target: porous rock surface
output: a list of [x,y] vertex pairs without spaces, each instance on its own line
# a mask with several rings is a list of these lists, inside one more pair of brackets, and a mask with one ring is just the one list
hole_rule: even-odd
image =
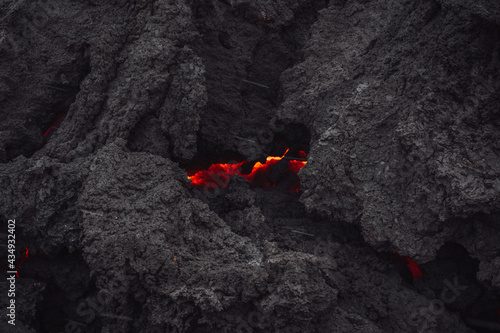
[[[427,262],[446,240],[461,243],[480,264],[478,278],[490,287],[498,287],[497,229],[498,183],[498,6],[495,2],[443,1],[216,1],[20,1],[1,3],[0,66],[0,214],[3,227],[8,219],[16,218],[17,248],[31,251],[18,279],[18,325],[14,328],[1,317],[1,332],[83,331],[114,332],[420,332],[472,332],[449,308],[432,312],[432,298],[422,293],[377,251],[397,251]],[[307,166],[299,174],[303,191],[299,202],[296,194],[250,189],[242,179],[232,181],[228,189],[212,195],[192,190],[181,166],[196,158],[236,151],[248,160],[264,157],[269,143],[260,135],[276,117],[306,126],[312,136]],[[46,136],[42,136],[60,114],[66,118]]]
[[[306,124],[313,135],[308,165],[300,173],[304,193],[300,200],[311,210],[335,220],[342,220],[358,224],[366,241],[376,249],[398,251],[424,261],[432,260],[437,249],[447,241],[475,244],[490,238],[489,233],[498,234],[498,213],[500,205],[500,94],[500,49],[498,24],[500,5],[493,1],[387,1],[347,1],[322,11],[311,29],[311,36],[303,50],[304,61],[283,73],[284,99],[279,116]],[[470,227],[475,231],[467,241],[459,233],[463,225],[453,220],[470,219],[480,214],[491,216],[493,220],[484,219]],[[492,240],[487,245],[499,249]]]

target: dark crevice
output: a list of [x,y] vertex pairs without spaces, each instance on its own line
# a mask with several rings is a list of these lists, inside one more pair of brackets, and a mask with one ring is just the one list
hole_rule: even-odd
[[202,37],[202,43],[195,46],[196,52],[202,57],[206,72],[206,86],[209,99],[201,120],[199,135],[197,160],[208,154],[218,156],[223,151],[233,151],[247,159],[264,160],[270,147],[264,147],[259,141],[259,134],[269,130],[269,124],[280,104],[280,76],[283,71],[301,61],[301,51],[307,39],[310,26],[316,21],[318,11],[326,6],[324,1],[313,1],[297,9],[293,21],[284,25],[278,25],[275,18],[263,15],[260,9],[249,3],[242,3],[233,7],[223,2],[193,1],[193,13],[196,26]]
[[[36,316],[33,326],[39,333],[60,332],[65,331],[67,323],[72,320],[80,322],[83,320],[76,316],[77,308],[84,298],[96,292],[95,282],[90,277],[90,270],[79,252],[70,253],[67,251],[63,251],[55,256],[50,257],[40,253],[31,255],[23,266],[20,275],[22,279],[32,279],[36,281],[36,285],[42,288],[41,294],[41,301],[37,303]],[[91,332],[93,325],[89,325],[87,332]]]
[[[454,243],[445,243],[438,251],[435,259],[422,265],[422,278],[414,280],[414,285],[420,293],[441,304],[451,311],[459,313],[462,320],[471,328],[478,332],[486,333],[498,331],[500,320],[500,291],[486,286],[477,280],[476,276],[479,269],[479,260],[472,258],[462,245]],[[496,327],[496,330],[490,330],[485,327]]]
[[209,168],[211,164],[220,163],[235,163],[243,161],[245,159],[243,155],[236,151],[228,150],[223,147],[224,146],[217,145],[211,142],[201,140],[199,135],[198,137],[197,148],[197,152],[193,158],[189,161],[183,162],[180,163],[180,167],[186,170],[204,170]]
[[71,63],[60,69],[55,76],[56,80],[52,83],[48,84],[42,84],[41,88],[44,92],[43,97],[37,102],[37,106],[27,116],[12,133],[7,139],[5,145],[5,160],[0,162],[8,162],[21,155],[29,158],[37,151],[42,148],[56,130],[62,119],[67,113],[71,105],[75,100],[77,95],[80,90],[80,84],[90,72],[90,56],[87,43],[81,43],[83,44],[70,46],[70,52],[75,53],[75,60]]
[[[307,127],[302,124],[296,123],[289,123],[281,121],[277,121],[273,126],[267,127],[259,131],[257,137],[253,141],[255,144],[254,148],[262,151],[260,162],[265,163],[266,156],[282,156],[288,149],[287,158],[293,159],[294,158],[301,159],[299,152],[301,151],[308,155],[310,147],[311,134]],[[197,145],[197,152],[193,158],[189,161],[181,162],[180,166],[187,170],[203,170],[216,163],[234,163],[246,160],[245,151],[241,149],[237,151],[225,149],[223,145],[217,145],[212,142],[202,140],[199,134]],[[252,165],[258,160],[249,160]],[[240,148],[253,148],[242,145]]]

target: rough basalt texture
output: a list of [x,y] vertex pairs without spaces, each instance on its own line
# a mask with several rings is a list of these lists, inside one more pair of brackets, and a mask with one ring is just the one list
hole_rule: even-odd
[[[468,219],[479,213],[491,215],[497,224],[500,204],[500,94],[500,30],[498,24],[500,5],[493,1],[392,1],[386,2],[348,1],[322,10],[303,52],[304,61],[283,73],[281,79],[284,85],[284,102],[280,109],[280,116],[308,125],[313,135],[308,164],[300,174],[304,191],[301,200],[309,209],[333,220],[343,220],[360,225],[365,240],[378,250],[398,251],[424,261],[432,260],[437,249],[447,241],[461,241],[457,234],[461,225],[448,222],[454,219]],[[475,244],[487,236],[484,220],[472,227],[476,233],[470,236],[469,243]]]
[[[267,1],[199,0],[81,1],[20,1],[0,3],[0,218],[3,229],[8,219],[16,219],[16,256],[29,247],[29,257],[18,270],[16,301],[18,306],[16,327],[7,324],[5,314],[0,322],[1,332],[452,332],[473,332],[460,317],[493,321],[499,302],[499,133],[499,6],[493,1]],[[284,183],[271,190],[254,189],[241,177],[232,178],[227,189],[205,192],[190,187],[185,168],[232,159],[259,160],[270,154],[283,154],[285,146],[308,153],[307,165],[300,173],[302,193],[288,193]],[[422,265],[423,280],[414,280],[401,258],[386,251],[414,256]],[[440,297],[450,281],[460,284],[461,297],[455,302]],[[1,284],[0,307],[6,308],[6,284]],[[449,253],[459,248],[460,258]]]

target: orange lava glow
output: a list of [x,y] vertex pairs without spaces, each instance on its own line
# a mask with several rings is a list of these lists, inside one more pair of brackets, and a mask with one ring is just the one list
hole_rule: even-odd
[[[231,177],[238,175],[245,178],[252,186],[268,189],[275,187],[277,184],[270,181],[271,167],[283,159],[288,152],[288,149],[281,157],[271,156],[267,157],[265,165],[257,161],[251,172],[245,175],[240,172],[240,168],[245,162],[230,164],[212,164],[208,170],[196,171],[188,172],[188,178],[192,180],[191,186],[204,188],[206,190],[216,188],[226,188]],[[306,165],[307,161],[291,160],[287,164],[286,172],[292,172],[296,174],[300,169]],[[289,189],[292,192],[298,192],[299,188],[298,184]],[[305,159],[306,154],[300,150],[299,157]]]

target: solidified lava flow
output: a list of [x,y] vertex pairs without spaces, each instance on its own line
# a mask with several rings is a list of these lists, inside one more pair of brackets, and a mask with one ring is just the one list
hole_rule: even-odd
[[[277,168],[278,162],[282,161],[286,163],[286,170],[283,174],[290,175],[296,175],[300,169],[306,165],[305,159],[306,155],[302,150],[298,152],[299,158],[305,160],[295,160],[291,159],[286,162],[287,157],[286,156],[289,150],[287,149],[282,157],[273,156],[269,156],[264,164],[257,162],[254,165],[252,171],[248,174],[243,174],[240,169],[245,161],[237,163],[227,164],[212,164],[207,170],[195,171],[188,171],[188,178],[191,179],[191,186],[207,189],[220,188],[226,188],[231,177],[238,175],[245,178],[253,186],[268,189],[274,188],[282,179],[274,180],[271,173],[273,168]],[[299,192],[299,185],[298,180],[293,182],[286,189],[291,192]]]

